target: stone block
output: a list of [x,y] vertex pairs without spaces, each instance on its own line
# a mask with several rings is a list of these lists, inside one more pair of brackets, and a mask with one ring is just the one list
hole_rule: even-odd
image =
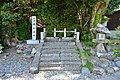
[[40,54],[42,47],[43,43],[41,43],[40,45],[39,43],[39,48],[38,48],[33,60],[30,67],[30,73],[35,74],[39,72],[39,61],[41,53]]
[[30,73],[35,74],[39,72],[39,65],[40,53],[36,53],[32,63],[30,69]]
[[39,40],[27,40],[27,44],[39,44]]
[[90,72],[88,68],[87,67],[83,67],[82,70],[82,74],[90,74]]

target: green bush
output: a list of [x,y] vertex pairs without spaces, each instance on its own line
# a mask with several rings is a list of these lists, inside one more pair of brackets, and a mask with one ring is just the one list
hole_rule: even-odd
[[18,39],[23,40],[29,39],[31,34],[30,31],[30,23],[26,21],[24,21],[20,22],[20,23],[17,27]]
[[[94,55],[91,53],[85,52],[81,52],[80,49],[77,49],[77,53],[78,53],[81,60],[81,61],[84,60],[86,61],[86,64],[81,66],[83,67],[87,67],[90,71],[91,73],[94,67],[93,63],[89,60],[89,57]],[[84,56],[84,57],[83,58],[83,56]]]
[[96,43],[90,42],[84,42],[84,45],[90,47],[95,47],[96,45]]
[[4,52],[1,50],[4,48],[0,43],[0,53]]
[[119,25],[116,29],[116,33],[115,33],[118,38],[120,39],[120,27]]

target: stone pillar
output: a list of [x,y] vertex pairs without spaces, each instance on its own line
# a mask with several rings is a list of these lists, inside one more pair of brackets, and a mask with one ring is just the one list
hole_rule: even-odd
[[46,28],[43,28],[43,32],[46,32]]
[[79,32],[76,32],[76,41],[79,42],[79,38],[80,34]]
[[64,28],[64,39],[66,36],[66,28]]
[[54,37],[56,37],[56,28],[54,28]]
[[36,23],[36,16],[32,16],[32,40],[27,40],[27,44],[39,44],[39,40],[36,40],[36,32],[37,34],[36,30],[37,32],[36,28],[37,30]]
[[45,36],[44,32],[41,32],[41,38],[40,42],[44,42],[44,38]]
[[74,30],[74,34],[76,34],[77,30],[75,28]]
[[36,40],[36,16],[32,16],[32,40]]

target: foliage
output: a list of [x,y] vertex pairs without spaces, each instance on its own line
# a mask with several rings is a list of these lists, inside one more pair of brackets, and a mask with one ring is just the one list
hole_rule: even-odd
[[116,29],[116,33],[115,33],[118,38],[120,39],[120,27],[119,25]]
[[16,25],[13,23],[18,20],[20,16],[20,14],[16,13],[15,13],[11,10],[14,9],[14,4],[12,3],[7,3],[6,5],[6,3],[1,7],[0,11],[1,9],[0,19],[1,17],[1,24],[6,26],[10,26],[8,27]]
[[96,44],[93,42],[84,42],[84,45],[90,47],[94,47]]
[[111,19],[105,16],[102,18],[102,23],[103,23],[107,22]]
[[[53,28],[62,29],[65,27],[70,28],[70,29],[77,28],[77,32],[78,30],[83,36],[82,38],[83,40],[87,40],[87,35],[91,33],[90,32],[89,30],[91,26],[91,22],[92,20],[94,25],[95,23],[96,25],[98,21],[96,13],[96,19],[94,24],[94,20],[91,18],[95,18],[93,17],[94,9],[95,5],[99,2],[101,2],[101,7],[97,8],[101,10],[102,7],[107,7],[103,5],[106,5],[106,0],[61,0],[63,1],[59,0],[13,0],[13,1],[15,5],[11,8],[18,8],[17,11],[17,12],[13,12],[15,16],[11,16],[10,20],[11,18],[14,22],[18,21],[19,22],[17,18],[16,18],[18,13],[20,14],[21,18],[21,20],[27,20],[28,23],[28,18],[33,15],[35,15],[39,18],[44,20],[45,24],[48,24],[49,27],[47,31],[49,32],[46,32],[50,35],[54,35],[51,32]],[[8,25],[8,24],[7,20],[5,23],[3,22],[4,25]],[[104,12],[104,9],[103,11],[100,12]],[[102,15],[104,14],[102,13],[101,13]],[[100,13],[99,16],[101,16]],[[86,35],[83,35],[84,33]],[[7,14],[10,15],[11,15],[11,14]],[[15,20],[12,19],[17,19]],[[9,12],[11,12],[10,10]],[[6,13],[3,15],[5,15]]]
[[110,39],[108,44],[110,44],[108,45],[113,47],[113,49],[117,49],[120,50],[120,40],[118,39]]
[[88,39],[88,34],[83,34],[81,38],[83,41],[89,40]]
[[0,53],[4,52],[1,50],[4,48],[0,43]]
[[110,2],[108,6],[106,14],[111,14],[115,12],[116,10],[117,9],[118,9],[120,4],[120,0],[110,0]]
[[6,33],[10,36],[14,36],[15,27],[16,25],[16,20],[17,22],[20,18],[20,14],[19,14],[15,12],[13,12],[14,6],[14,4],[12,3],[6,3],[8,4],[5,3],[0,9],[1,10],[0,15],[0,25],[4,27],[2,27],[4,30],[4,32],[2,33],[6,34]]
[[46,31],[46,35],[50,37],[54,36],[53,35],[53,32],[54,28],[52,27],[48,27]]
[[31,33],[30,32],[30,23],[29,23],[26,21],[20,21],[22,22],[18,22],[20,23],[16,28],[18,36],[20,36],[17,38],[21,40],[25,40],[29,38],[30,38]]
[[97,11],[96,16],[94,23],[94,27],[97,27],[98,22],[99,24],[100,15],[98,13]]
[[120,57],[120,51],[117,49],[115,49],[114,52],[114,56],[119,57]]
[[58,35],[58,36],[61,40],[64,35],[63,31],[62,33],[61,31]]
[[87,67],[90,71],[91,72],[92,72],[94,65],[93,64],[89,59],[90,56],[94,56],[93,55],[92,53],[82,52],[81,53],[80,49],[77,49],[77,53],[78,53],[81,60],[85,60],[86,62],[86,64],[81,66],[83,67]]

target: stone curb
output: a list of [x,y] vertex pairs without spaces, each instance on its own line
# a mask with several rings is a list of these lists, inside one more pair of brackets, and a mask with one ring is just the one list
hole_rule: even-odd
[[37,74],[39,71],[39,61],[41,54],[41,52],[43,44],[44,43],[40,43],[36,53],[30,67],[30,73],[35,74]]

